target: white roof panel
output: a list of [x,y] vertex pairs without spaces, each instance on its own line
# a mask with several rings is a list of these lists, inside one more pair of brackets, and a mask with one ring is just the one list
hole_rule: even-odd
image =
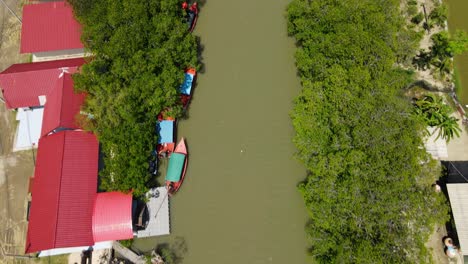
[[463,255],[468,255],[468,184],[464,183],[460,184],[447,184],[447,188],[448,192],[453,215],[455,223],[460,245]]
[[36,148],[38,145],[38,141],[40,137],[42,126],[43,114],[44,108],[27,109],[19,108],[17,113],[16,120],[19,121],[15,138],[14,146],[13,147],[13,151],[28,150],[26,149]]

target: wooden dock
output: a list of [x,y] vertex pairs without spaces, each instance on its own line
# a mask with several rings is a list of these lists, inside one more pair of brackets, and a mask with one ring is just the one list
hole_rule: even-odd
[[116,252],[131,262],[137,264],[145,264],[147,263],[145,258],[142,256],[137,255],[136,253],[127,248],[122,245],[117,241],[114,241],[113,244],[113,248],[115,251]]
[[166,235],[170,234],[170,226],[169,203],[169,199],[166,187],[159,187],[150,190],[147,194],[149,200],[147,203],[148,208],[150,217],[148,224],[145,230],[141,230],[137,231],[136,237],[140,238],[157,236]]

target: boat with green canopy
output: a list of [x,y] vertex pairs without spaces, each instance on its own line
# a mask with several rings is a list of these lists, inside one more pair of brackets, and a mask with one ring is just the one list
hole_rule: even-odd
[[166,177],[166,186],[169,195],[175,194],[180,187],[185,177],[186,170],[188,161],[187,156],[188,155],[186,146],[184,138],[182,138],[177,145],[174,151],[171,155],[169,161]]

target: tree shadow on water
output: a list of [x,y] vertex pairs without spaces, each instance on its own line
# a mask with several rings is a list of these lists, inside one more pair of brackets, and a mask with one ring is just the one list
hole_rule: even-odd
[[184,238],[182,237],[176,237],[174,242],[172,244],[166,243],[158,244],[156,248],[156,252],[163,258],[166,264],[182,264],[183,262],[184,256],[187,254],[188,250],[187,244]]
[[199,7],[202,7],[206,4],[207,0],[200,0],[196,1]]
[[202,55],[205,48],[205,47],[202,43],[200,36],[196,36],[196,40],[198,49],[197,51],[198,57],[198,61],[200,65],[198,71],[200,73],[205,73],[206,69],[206,68],[203,57]]

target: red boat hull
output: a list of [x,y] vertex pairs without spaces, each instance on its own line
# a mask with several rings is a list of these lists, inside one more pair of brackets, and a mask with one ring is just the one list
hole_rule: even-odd
[[182,138],[177,145],[174,150],[175,153],[180,153],[185,155],[184,168],[183,168],[180,180],[178,182],[166,181],[166,186],[169,195],[173,195],[174,194],[178,191],[182,184],[184,180],[186,172],[188,161],[188,154],[184,138]]
[[196,2],[191,5],[190,9],[194,14],[195,16],[193,21],[189,30],[189,32],[193,32],[194,29],[196,25],[198,16],[198,6]]
[[156,148],[158,155],[159,155],[162,157],[166,156],[165,157],[169,158],[171,153],[173,153],[175,145],[174,143],[166,143],[162,144],[158,144]]

